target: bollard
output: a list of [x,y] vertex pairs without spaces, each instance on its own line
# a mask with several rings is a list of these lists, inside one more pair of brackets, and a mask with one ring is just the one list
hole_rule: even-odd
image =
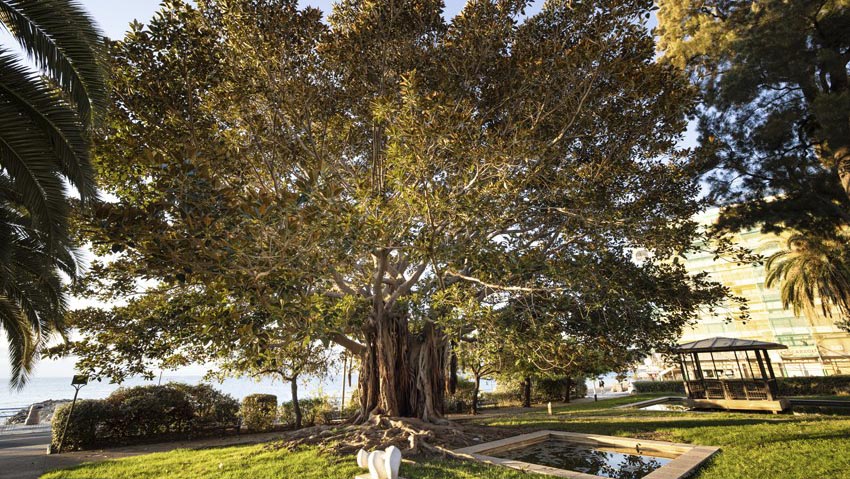
[[27,416],[24,423],[26,426],[38,425],[40,421],[40,416],[39,411],[42,407],[35,405],[31,405]]
[[552,403],[550,402],[548,402],[548,413],[549,415],[553,415],[552,407]]

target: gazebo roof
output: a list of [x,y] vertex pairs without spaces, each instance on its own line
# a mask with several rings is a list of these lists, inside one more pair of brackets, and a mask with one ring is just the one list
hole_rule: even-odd
[[682,344],[672,350],[677,353],[725,352],[730,351],[759,350],[764,350],[787,349],[786,345],[775,343],[753,340],[746,340],[730,338],[715,337]]

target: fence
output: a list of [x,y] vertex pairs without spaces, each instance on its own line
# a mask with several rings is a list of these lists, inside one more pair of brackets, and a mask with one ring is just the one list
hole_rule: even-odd
[[51,423],[41,423],[37,425],[25,425],[22,420],[19,424],[9,424],[9,420],[16,416],[23,410],[28,411],[30,405],[20,405],[22,406],[12,407],[0,408],[0,435],[22,434],[40,432],[49,432],[51,429]]

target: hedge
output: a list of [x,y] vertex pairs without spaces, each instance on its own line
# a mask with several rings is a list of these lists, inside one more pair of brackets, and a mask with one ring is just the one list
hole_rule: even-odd
[[[325,397],[305,399],[298,400],[302,415],[302,426],[306,427],[310,426],[328,424],[333,420],[337,413],[329,399]],[[281,423],[288,425],[295,425],[294,411],[290,400],[281,404],[279,411]]]
[[839,396],[850,395],[850,375],[837,375],[833,376],[811,377],[800,377],[782,378],[778,379],[780,395],[785,396],[813,396],[822,395]]
[[[794,377],[777,379],[780,396],[837,396],[850,395],[850,375],[838,375],[834,376]],[[637,381],[633,383],[635,392],[640,393],[665,393],[685,394],[683,381]]]
[[262,431],[266,431],[272,428],[277,418],[277,396],[268,394],[255,394],[246,396],[243,400],[241,412],[243,423],[247,430],[253,432]]
[[[165,437],[181,437],[210,434],[237,425],[238,402],[230,396],[219,392],[208,385],[193,386],[173,383],[159,386],[143,386],[119,389],[103,400],[88,400],[78,401],[74,409],[62,449],[63,451],[85,449],[99,446],[144,442]],[[60,426],[52,430],[51,449],[57,450],[70,407],[67,403],[56,410],[52,423]]]
[[685,393],[683,381],[634,381],[633,384],[634,392],[639,393],[668,393],[684,395]]

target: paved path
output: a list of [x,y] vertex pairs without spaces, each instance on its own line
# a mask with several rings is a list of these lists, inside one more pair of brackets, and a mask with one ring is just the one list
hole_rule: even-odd
[[122,447],[105,450],[84,451],[47,455],[46,450],[50,440],[50,433],[35,433],[33,434],[0,435],[0,479],[36,479],[48,471],[72,466],[87,462],[96,462],[157,452],[163,452],[183,448],[205,448],[266,442],[279,438],[282,433],[245,434],[193,441],[183,441]]

